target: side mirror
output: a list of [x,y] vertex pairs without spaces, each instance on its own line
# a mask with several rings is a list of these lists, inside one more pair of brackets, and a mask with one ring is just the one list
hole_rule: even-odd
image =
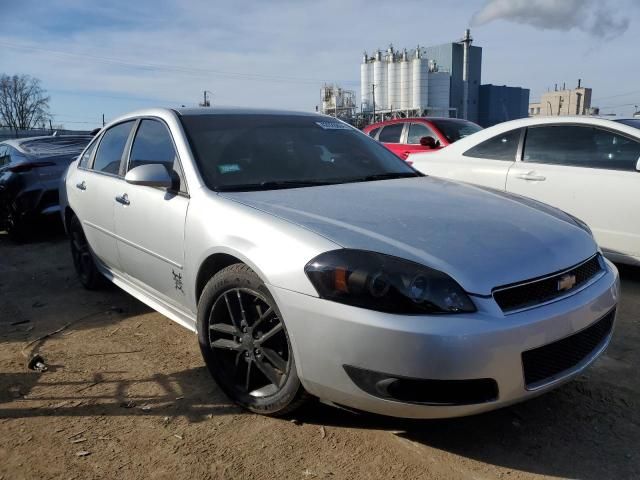
[[420,145],[425,147],[432,148],[432,149],[437,147],[437,143],[435,139],[431,136],[420,137]]
[[166,168],[163,164],[146,164],[134,168],[128,171],[125,177],[125,182],[136,185],[167,188],[171,188],[172,184],[172,180]]

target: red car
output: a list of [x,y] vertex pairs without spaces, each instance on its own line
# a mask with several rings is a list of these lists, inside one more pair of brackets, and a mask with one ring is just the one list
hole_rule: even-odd
[[369,135],[382,143],[390,150],[400,157],[405,159],[412,153],[428,151],[435,151],[482,129],[479,125],[464,119],[430,117],[426,118],[403,118],[372,124],[364,128],[363,132]]

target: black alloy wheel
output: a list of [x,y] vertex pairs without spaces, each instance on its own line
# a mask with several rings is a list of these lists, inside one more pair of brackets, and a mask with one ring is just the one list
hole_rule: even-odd
[[282,386],[291,366],[291,353],[289,343],[284,331],[282,322],[275,311],[260,293],[244,288],[234,288],[224,292],[218,297],[211,310],[209,322],[209,338],[210,346],[227,366],[228,380],[233,388],[255,397],[264,397],[276,393]]
[[297,375],[290,341],[283,321],[275,302],[258,276],[247,265],[235,264],[222,270],[211,279],[203,291],[198,307],[198,331],[202,353],[210,372],[223,391],[235,402],[254,412],[270,415],[282,415],[291,411],[302,403],[306,397]]

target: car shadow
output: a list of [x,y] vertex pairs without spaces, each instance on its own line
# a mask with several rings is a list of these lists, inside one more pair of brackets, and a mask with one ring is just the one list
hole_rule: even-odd
[[305,407],[296,417],[300,422],[343,428],[384,430],[400,438],[421,446],[512,470],[550,476],[600,480],[604,478],[640,478],[640,456],[636,447],[640,444],[640,419],[633,405],[626,404],[616,395],[607,394],[594,387],[588,379],[581,378],[557,390],[524,403],[487,413],[462,418],[431,420],[413,420],[350,412],[323,405]]
[[0,418],[26,418],[55,416],[63,417],[124,416],[160,416],[183,417],[192,422],[199,422],[216,415],[242,412],[240,408],[230,402],[214,383],[205,367],[195,367],[169,374],[154,374],[148,377],[130,376],[130,372],[120,371],[104,371],[94,374],[92,378],[80,380],[55,380],[53,375],[27,371],[18,373],[0,373],[0,383],[9,387],[0,391]]

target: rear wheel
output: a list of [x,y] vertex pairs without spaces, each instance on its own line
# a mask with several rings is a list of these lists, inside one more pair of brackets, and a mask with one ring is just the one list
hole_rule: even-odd
[[93,290],[101,287],[104,283],[104,277],[99,272],[94,260],[79,219],[74,215],[70,222],[69,228],[70,244],[74,267],[81,284],[87,289]]
[[19,215],[10,205],[7,209],[5,222],[8,235],[14,242],[23,242],[27,239],[29,232],[29,224],[27,220]]
[[243,264],[234,264],[220,271],[205,286],[198,305],[198,331],[200,347],[207,367],[222,390],[237,404],[256,413],[277,416],[292,412],[308,398],[298,378],[289,337],[276,304],[263,282],[249,267]]

